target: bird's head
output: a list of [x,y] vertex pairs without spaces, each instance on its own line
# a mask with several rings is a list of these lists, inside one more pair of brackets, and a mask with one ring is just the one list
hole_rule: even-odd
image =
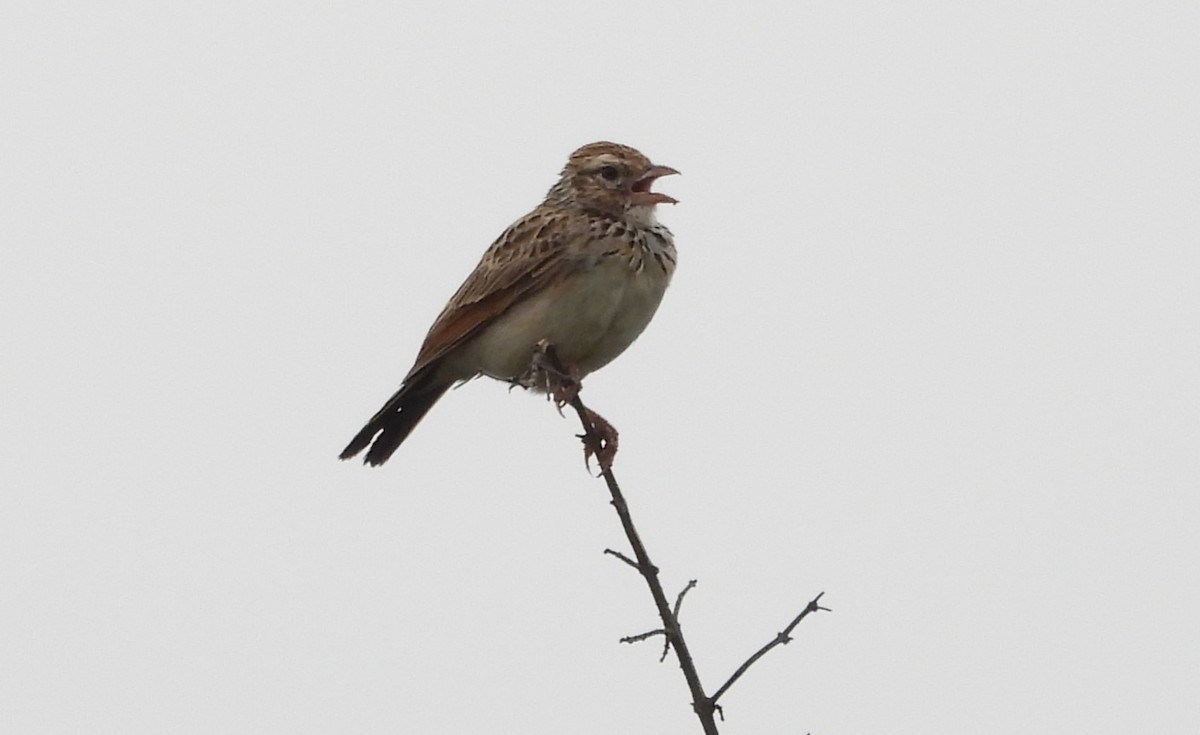
[[672,168],[654,164],[640,152],[630,147],[609,142],[596,142],[584,146],[572,153],[562,171],[560,179],[547,195],[547,203],[562,206],[575,206],[619,217],[627,217],[637,220],[652,221],[654,206],[660,203],[677,203],[673,197],[651,190],[656,178],[680,173]]

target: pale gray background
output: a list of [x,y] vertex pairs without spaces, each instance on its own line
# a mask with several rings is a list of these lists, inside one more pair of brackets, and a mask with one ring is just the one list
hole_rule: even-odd
[[682,618],[710,691],[821,589],[834,612],[805,621],[792,645],[770,654],[727,697],[725,733],[1195,733],[1200,731],[1200,500],[1200,254],[1200,9],[1190,3],[737,3],[722,11],[690,3],[239,3],[7,3],[0,24],[0,212],[3,367],[0,424],[0,729],[7,733],[657,733],[697,731],[676,665],[656,663],[659,645],[621,646],[616,639],[656,624],[642,580],[599,551],[623,541],[601,484],[584,474],[572,421],[538,400],[481,380],[449,394],[385,469],[336,462],[335,454],[397,385],[430,322],[490,241],[545,193],[571,149],[598,138],[625,142],[684,172],[659,186],[682,201],[661,214],[678,238],[681,268],[656,320],[634,349],[587,383],[585,396],[623,431],[618,472],[670,591],[697,577]]

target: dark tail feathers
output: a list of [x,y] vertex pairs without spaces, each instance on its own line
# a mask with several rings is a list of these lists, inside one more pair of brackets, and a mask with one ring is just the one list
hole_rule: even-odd
[[345,460],[353,457],[370,445],[364,460],[365,464],[377,466],[386,462],[448,388],[448,385],[405,385],[399,389],[351,441],[338,457]]

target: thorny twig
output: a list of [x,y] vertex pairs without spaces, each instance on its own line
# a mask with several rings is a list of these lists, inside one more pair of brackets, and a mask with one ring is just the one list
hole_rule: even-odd
[[[700,721],[705,735],[718,735],[714,714],[719,714],[723,720],[723,710],[716,702],[755,662],[775,646],[789,642],[791,631],[811,612],[829,609],[819,605],[823,591],[777,636],[743,663],[712,697],[706,695],[678,621],[679,613],[685,594],[697,584],[692,579],[678,595],[673,609],[669,604],[658,578],[658,569],[652,562],[634,526],[629,509],[611,467],[616,445],[606,445],[599,425],[600,417],[584,405],[578,394],[581,386],[572,379],[556,406],[569,405],[576,411],[582,425],[585,460],[591,456],[601,457],[600,471],[612,498],[611,503],[616,511],[634,554],[632,559],[618,551],[605,549],[607,553],[635,568],[646,581],[663,624],[663,628],[621,639],[622,642],[635,642],[662,634],[665,638],[664,658],[671,645],[675,648],[677,658],[692,697],[693,709]],[[557,356],[552,345],[542,342],[534,362],[533,371],[549,368],[544,377],[546,387],[552,388],[555,378],[570,375]]]
[[831,611],[831,610],[818,604],[824,592],[821,592],[801,611],[783,631],[777,634],[775,638],[756,652],[735,671],[733,675],[722,685],[709,700],[715,704],[720,698],[732,685],[738,679],[746,672],[750,666],[775,646],[788,643],[792,640],[790,636],[792,630],[809,614],[818,610]]
[[621,552],[606,548],[603,553],[613,556],[624,562],[635,569],[639,569],[637,563],[629,558]]

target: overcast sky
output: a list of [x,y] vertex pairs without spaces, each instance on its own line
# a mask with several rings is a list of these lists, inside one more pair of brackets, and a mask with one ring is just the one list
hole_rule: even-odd
[[587,381],[583,396],[622,432],[616,470],[670,595],[696,577],[683,609],[683,626],[709,692],[821,591],[833,613],[812,617],[728,692],[722,733],[1200,733],[1200,142],[1200,7],[1193,3],[736,3],[721,11],[693,3],[215,2],[8,2],[0,20],[0,452],[0,730],[10,733],[698,733],[678,666],[658,663],[659,644],[618,645],[618,638],[657,626],[643,581],[601,550],[626,547],[602,483],[585,473],[574,423],[537,398],[482,379],[449,393],[386,467],[337,462],[337,452],[400,383],[431,321],[495,236],[539,201],[573,148],[601,138],[628,144],[684,173],[658,185],[681,201],[659,215],[676,234],[680,267],[655,321],[625,356]]

